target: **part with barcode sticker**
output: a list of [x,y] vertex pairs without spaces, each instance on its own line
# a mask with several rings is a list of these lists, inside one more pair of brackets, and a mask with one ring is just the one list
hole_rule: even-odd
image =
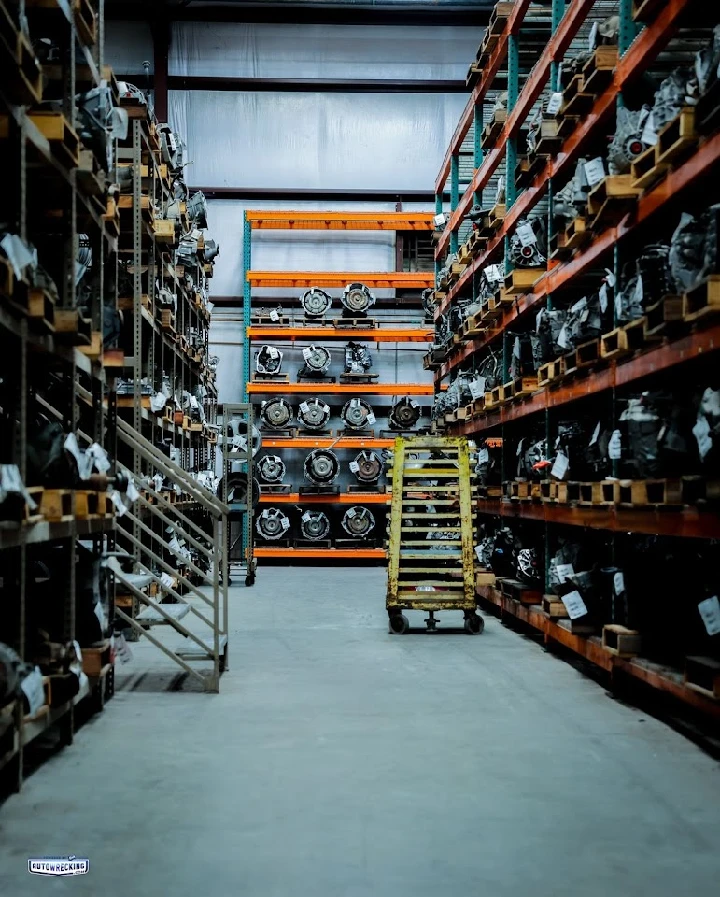
[[606,175],[604,160],[600,157],[597,157],[584,164],[585,175],[589,186],[594,187],[604,179]]
[[571,620],[579,618],[587,614],[588,610],[579,592],[574,590],[560,597],[566,609]]
[[350,471],[354,474],[358,472],[360,468],[359,464],[355,461],[351,461],[349,465],[349,466]]
[[569,466],[569,458],[562,452],[558,452],[555,461],[551,470],[551,477],[561,480],[566,476]]
[[713,596],[699,603],[698,609],[708,634],[712,636],[720,634],[720,602],[717,596]]

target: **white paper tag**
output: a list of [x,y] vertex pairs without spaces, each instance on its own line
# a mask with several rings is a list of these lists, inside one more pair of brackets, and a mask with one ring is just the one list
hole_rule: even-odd
[[588,38],[588,49],[591,53],[597,45],[599,26],[597,21],[594,21],[591,28]]
[[23,678],[20,684],[21,689],[28,700],[29,710],[29,715],[34,717],[37,712],[45,703],[45,695],[43,683],[43,677],[40,668],[36,666],[32,672]]
[[302,516],[302,520],[305,521],[312,519],[312,515],[309,511],[305,511]]
[[642,304],[644,293],[643,287],[642,276],[638,275],[634,292],[634,298],[637,304]]
[[708,634],[712,636],[720,634],[720,601],[716,595],[699,603],[698,609]]
[[561,109],[563,101],[563,96],[562,92],[553,92],[547,102],[546,113],[549,116],[555,116]]
[[126,496],[131,502],[135,502],[139,497],[139,493],[136,487],[132,478],[129,478],[128,485],[126,491]]
[[106,450],[96,442],[90,446],[86,453],[92,457],[94,466],[99,473],[102,474],[106,473],[110,468],[111,464],[108,458]]
[[469,382],[470,391],[473,399],[477,399],[484,396],[486,384],[486,377],[477,377]]
[[619,571],[614,574],[613,583],[614,593],[618,596],[625,592],[625,588],[624,575],[622,571]]
[[375,423],[376,422],[376,418],[373,412],[370,412],[366,418],[366,422],[371,425]]
[[622,446],[620,430],[615,430],[612,435],[608,445],[608,456],[610,460],[620,460],[622,453]]
[[121,634],[115,634],[113,637],[113,644],[116,656],[120,661],[122,663],[127,663],[131,661],[133,657],[132,653],[123,635]]
[[350,507],[346,512],[347,517],[351,519],[355,517],[357,514],[357,512],[354,507]]
[[166,396],[161,392],[159,392],[150,397],[150,404],[151,410],[155,413],[162,411],[166,403]]
[[303,401],[300,405],[299,407],[301,412],[303,413],[307,413],[309,409],[307,402]]
[[646,120],[641,133],[641,140],[647,147],[656,145],[658,137],[654,122],[654,113],[651,111]]
[[590,187],[593,187],[602,181],[606,175],[604,161],[601,157],[597,157],[583,164],[586,178]]
[[478,562],[482,562],[482,546],[476,546],[474,550],[475,550],[475,554],[478,561]]
[[563,324],[558,335],[557,340],[559,346],[563,349],[568,349],[569,347],[567,326]]
[[489,463],[489,450],[485,447],[480,449],[478,453],[478,462],[477,460],[478,465],[485,464]]
[[116,509],[117,516],[121,517],[127,512],[127,508],[120,494],[117,490],[113,490],[110,494],[110,498],[112,502]]
[[601,310],[604,314],[608,307],[608,295],[607,286],[604,282],[600,287],[599,294],[599,302]]
[[521,223],[516,228],[516,234],[520,241],[523,247],[534,245],[537,243],[536,237],[532,226],[528,223]]
[[309,348],[307,347],[302,349],[302,353],[303,357],[306,361],[310,358],[313,353],[314,346]]
[[587,614],[588,610],[579,592],[574,590],[561,597],[562,602],[565,606],[571,620],[579,618]]
[[599,437],[601,424],[602,423],[598,422],[594,430],[590,441],[588,445],[589,447],[596,443]]
[[569,458],[562,452],[558,452],[555,461],[551,470],[551,477],[562,480],[565,476],[569,466]]
[[161,575],[161,584],[166,588],[174,588],[174,578],[164,571]]
[[696,423],[692,429],[692,431],[697,441],[700,458],[702,462],[713,447],[713,441],[710,435],[711,429],[707,420],[704,416],[699,416]]
[[352,473],[355,474],[360,470],[360,465],[355,461],[351,461],[349,465],[349,468]]
[[279,316],[276,310],[272,309],[274,310],[271,310],[269,316],[272,321],[275,322],[279,321]]
[[565,582],[568,578],[574,574],[574,569],[572,564],[556,564],[556,571],[558,579],[561,584]]

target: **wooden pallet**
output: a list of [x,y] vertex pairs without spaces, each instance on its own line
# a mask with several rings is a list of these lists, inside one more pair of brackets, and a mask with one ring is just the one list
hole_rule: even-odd
[[559,124],[557,119],[543,119],[540,124],[540,130],[535,147],[532,160],[528,172],[528,178],[531,180],[545,162],[547,157],[556,155],[562,146],[562,138],[559,134]]
[[583,83],[582,87],[583,93],[588,93],[596,97],[603,92],[613,79],[613,75],[618,59],[618,46],[598,46],[592,55],[585,63],[582,70],[583,78]]
[[537,391],[538,387],[538,378],[534,376],[516,378],[512,383],[512,398],[517,399],[525,397]]
[[538,605],[542,603],[542,592],[538,589],[514,579],[501,578],[496,581],[500,588],[501,593],[506,597],[519,602],[525,605]]
[[175,220],[154,219],[153,224],[153,232],[156,242],[170,245],[174,245],[176,241]]
[[636,202],[642,191],[634,186],[632,174],[623,175],[608,175],[588,193],[588,216],[591,220],[590,229],[596,231],[612,224],[618,223]]
[[35,110],[29,113],[29,118],[48,141],[50,145],[51,152],[62,166],[69,170],[77,167],[79,162],[79,137],[62,113],[43,110]]
[[106,200],[106,206],[104,215],[102,216],[105,229],[109,236],[117,238],[120,234],[120,215],[119,208],[114,197],[110,196]]
[[560,504],[572,504],[578,502],[580,495],[580,483],[576,481],[558,481],[557,488],[557,502]]
[[578,504],[584,506],[607,506],[616,504],[619,500],[620,491],[618,481],[608,480],[596,482],[582,482],[578,483],[579,493]]
[[628,658],[635,656],[640,653],[642,646],[642,638],[640,633],[617,624],[605,624],[602,629],[602,646],[605,651],[615,656]]
[[545,503],[557,503],[558,487],[558,481],[548,479],[540,482],[541,500]]
[[698,135],[695,128],[695,111],[693,107],[687,107],[682,109],[676,118],[672,121],[667,123],[658,133],[656,147],[656,163],[676,165],[690,154],[698,144]]
[[564,371],[564,363],[562,358],[543,364],[538,370],[538,387],[544,387],[555,381],[560,379]]
[[550,242],[551,259],[563,260],[568,258],[579,248],[588,242],[591,236],[586,219],[578,216],[569,223],[565,230],[552,235]]
[[600,358],[600,339],[596,338],[585,342],[579,345],[570,353],[563,356],[564,362],[564,368],[562,376],[568,375],[582,369],[587,368],[597,363]]
[[75,516],[79,519],[100,519],[112,513],[112,504],[107,493],[88,490],[77,490],[75,493]]
[[0,73],[5,99],[11,103],[21,105],[33,105],[41,102],[43,86],[42,68],[36,57],[30,40],[15,24],[4,4],[0,3]]
[[339,383],[358,384],[369,384],[377,382],[380,374],[356,373],[348,372],[339,375]]
[[546,268],[535,267],[533,268],[516,268],[509,272],[505,277],[504,283],[505,295],[515,295],[530,292],[535,283],[546,273]]
[[81,315],[78,309],[56,308],[54,312],[54,326],[57,339],[65,343],[78,346],[84,345],[89,346],[92,340],[92,322]]
[[551,594],[546,594],[542,596],[541,604],[544,612],[548,618],[553,620],[570,618],[563,602],[557,595]]
[[666,335],[670,331],[677,328],[683,322],[683,312],[684,300],[682,296],[666,296],[653,305],[646,308],[644,334],[644,339],[655,338]]
[[671,507],[684,504],[683,482],[681,478],[659,478],[657,479],[622,480],[618,484],[618,503],[627,506],[638,506],[659,505]]
[[35,499],[38,503],[40,513],[44,519],[53,522],[65,522],[74,519],[73,494],[72,490],[66,489],[43,489],[40,497]]
[[556,116],[556,119],[558,123],[558,136],[564,141],[568,137],[575,132],[582,117],[575,115],[569,115],[563,111]]
[[720,312],[720,275],[714,273],[705,281],[683,295],[682,315],[684,322],[695,322],[707,316],[714,315]]
[[483,149],[489,149],[495,146],[502,132],[504,126],[507,120],[508,114],[506,109],[496,109],[489,121],[486,123],[482,133],[481,142]]
[[629,346],[627,334],[624,328],[619,327],[600,337],[600,358],[605,361],[615,360],[633,353]]
[[672,168],[668,162],[658,163],[656,146],[651,146],[642,153],[632,162],[631,173],[633,180],[633,187],[645,191],[649,190],[663,179]]
[[584,89],[584,80],[581,74],[574,76],[564,94],[564,103],[562,111],[564,116],[581,117],[585,117],[593,108],[595,101],[595,94]]
[[715,700],[720,700],[720,662],[715,658],[700,656],[687,656],[685,667],[685,682],[686,686]]

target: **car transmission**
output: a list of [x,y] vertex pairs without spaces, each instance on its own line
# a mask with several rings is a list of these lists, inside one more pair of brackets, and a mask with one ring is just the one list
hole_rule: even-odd
[[368,484],[377,482],[381,475],[383,470],[383,463],[379,456],[374,452],[369,450],[362,450],[349,465],[351,471],[360,483]]
[[363,374],[372,367],[372,357],[366,347],[360,344],[350,341],[345,348],[345,373],[352,374]]
[[256,531],[262,537],[268,540],[276,540],[282,538],[290,527],[290,522],[287,516],[281,509],[274,507],[270,507],[263,510],[256,520]]
[[544,267],[547,259],[541,250],[541,242],[544,249],[544,235],[542,225],[542,220],[538,218],[531,222],[524,220],[520,221],[510,239],[509,257],[514,268]]
[[416,425],[421,415],[421,409],[418,403],[409,397],[402,397],[392,407],[389,413],[388,422],[390,428],[396,430],[405,430],[410,429]]
[[375,526],[375,521],[374,517],[368,508],[361,506],[351,506],[346,511],[342,519],[342,524],[343,528],[350,536],[358,538],[365,538],[371,533]]
[[317,485],[328,485],[334,482],[339,473],[339,463],[336,455],[330,449],[315,449],[308,454],[304,463],[304,473],[306,478]]
[[284,463],[280,457],[276,455],[264,455],[257,463],[258,472],[262,480],[268,483],[280,483],[285,475],[286,467]]
[[278,374],[281,369],[283,357],[283,352],[275,347],[268,345],[263,345],[255,355],[255,365],[257,373],[262,374],[271,375]]
[[306,318],[322,318],[332,305],[332,297],[324,291],[318,288],[311,288],[303,293],[300,299]]
[[362,283],[351,283],[346,286],[341,299],[343,305],[347,313],[351,316],[365,316],[370,308],[375,304],[375,297],[371,291]]
[[313,430],[320,430],[326,425],[330,417],[331,411],[329,406],[316,397],[300,404],[298,412],[298,420],[307,428]]
[[280,429],[285,427],[292,421],[293,415],[293,410],[291,405],[283,398],[277,398],[262,403],[260,412],[261,420],[273,429]]
[[303,348],[302,353],[304,361],[304,368],[301,373],[304,376],[323,376],[329,367],[331,362],[331,353],[326,347],[311,345],[312,346]]
[[202,229],[207,228],[207,208],[205,196],[201,191],[197,191],[189,199],[186,206],[187,214],[195,227]]
[[434,290],[430,288],[424,290],[421,297],[422,307],[428,319],[432,319],[434,315],[435,305]]
[[647,148],[642,138],[643,131],[651,110],[646,106],[639,110],[634,111],[619,105],[616,115],[616,130],[608,151],[608,161],[611,174],[622,174],[629,173],[633,162]]
[[[234,419],[228,422],[226,436],[229,441],[233,451],[246,452],[248,449],[248,421],[240,419]],[[251,450],[252,456],[255,456],[261,447],[262,441],[261,435],[257,427],[253,423],[251,434]]]
[[321,511],[307,510],[302,514],[301,521],[301,530],[304,537],[309,540],[316,541],[326,538],[330,531],[330,522],[326,514]]
[[341,412],[341,418],[349,429],[358,430],[362,430],[374,424],[376,419],[371,407],[365,400],[356,397],[349,400],[344,406]]

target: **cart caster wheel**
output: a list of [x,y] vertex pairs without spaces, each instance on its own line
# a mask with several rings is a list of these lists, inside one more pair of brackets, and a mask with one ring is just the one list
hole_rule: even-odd
[[246,587],[250,587],[254,585],[255,581],[255,574],[253,573],[254,574],[249,574],[246,576],[245,583]]
[[392,634],[403,634],[407,632],[409,628],[409,622],[406,616],[402,614],[395,614],[389,618],[389,632]]
[[475,613],[470,616],[466,617],[464,625],[466,631],[470,634],[479,634],[483,632],[485,626],[485,622],[483,618]]

